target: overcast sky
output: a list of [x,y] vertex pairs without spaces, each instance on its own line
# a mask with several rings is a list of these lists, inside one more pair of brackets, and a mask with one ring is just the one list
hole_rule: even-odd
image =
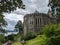
[[5,14],[5,18],[8,23],[7,29],[12,30],[14,29],[14,27],[18,20],[21,20],[23,23],[23,18],[25,14],[30,13],[32,13],[36,10],[40,12],[41,13],[47,13],[48,9],[49,9],[47,5],[48,5],[48,0],[23,0],[23,2],[25,5],[25,10],[21,9],[16,8],[18,9],[17,10],[9,14],[10,13],[5,13],[4,16]]

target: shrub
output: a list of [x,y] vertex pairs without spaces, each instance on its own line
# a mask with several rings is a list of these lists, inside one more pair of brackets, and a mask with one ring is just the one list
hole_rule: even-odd
[[51,25],[46,25],[42,30],[42,34],[46,35],[48,37],[60,35],[60,24],[56,25],[57,24],[49,24]]
[[46,44],[47,45],[60,45],[60,24],[56,25],[57,24],[49,24],[51,25],[46,25],[42,30],[42,34],[46,36],[47,37]]
[[0,44],[1,45],[2,45],[1,41]]
[[4,36],[2,35],[0,35],[0,43],[2,43],[6,42],[6,40]]
[[60,45],[60,35],[58,36],[54,36],[49,38],[46,45]]
[[13,34],[8,36],[7,35],[7,39],[13,41],[14,41],[14,39],[15,35]]
[[21,36],[22,35],[18,33],[18,35],[17,33],[14,37],[14,41],[16,41],[20,40]]
[[25,39],[23,40],[29,40],[35,38],[36,36],[30,32],[28,32],[27,35],[21,37],[21,40]]

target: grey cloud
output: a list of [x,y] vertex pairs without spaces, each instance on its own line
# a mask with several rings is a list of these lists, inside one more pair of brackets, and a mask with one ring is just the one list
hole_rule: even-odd
[[14,27],[16,23],[14,20],[12,20],[6,19],[6,20],[8,24],[9,25],[5,28],[8,30],[10,30],[14,29]]
[[17,15],[25,15],[27,12],[27,10],[26,10],[19,9],[13,12],[13,13]]
[[13,20],[6,19],[7,23],[11,25],[12,26],[16,24],[17,22]]
[[[47,6],[48,5],[48,0],[39,0],[37,1],[37,0],[33,1],[33,2],[31,0],[28,1],[28,0],[24,0],[24,2],[26,5],[26,9],[29,10],[30,12],[34,12],[35,10],[39,10],[39,12],[47,13],[47,12],[49,8]],[[43,7],[43,10],[42,10]],[[46,11],[45,11],[46,8]],[[27,4],[28,3],[28,4]],[[40,8],[41,8],[41,9]],[[40,10],[39,9],[40,9]]]
[[9,30],[13,30],[14,28],[15,27],[9,24],[5,29]]

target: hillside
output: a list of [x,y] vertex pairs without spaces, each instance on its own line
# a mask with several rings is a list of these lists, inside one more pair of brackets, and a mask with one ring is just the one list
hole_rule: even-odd
[[[26,41],[26,44],[24,45],[40,45],[45,44],[45,40],[48,39],[44,36],[39,36],[41,35],[38,36],[34,39],[33,39]],[[12,45],[21,45],[21,43],[17,42],[16,42]]]
[[44,36],[39,36],[41,35],[38,36],[34,39],[27,41],[27,44],[30,45],[38,45],[45,44],[46,37]]

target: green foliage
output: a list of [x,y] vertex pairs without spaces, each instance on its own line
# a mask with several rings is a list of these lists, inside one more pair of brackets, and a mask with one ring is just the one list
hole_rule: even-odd
[[[57,19],[58,24],[60,21],[60,13],[59,11],[56,15]],[[60,10],[59,8],[58,10]]]
[[4,43],[6,40],[4,36],[2,35],[0,35],[0,43]]
[[23,45],[19,42],[15,42],[11,45]]
[[11,35],[10,35],[6,37],[8,41],[9,40],[13,41],[14,42],[19,40],[17,39],[21,40],[19,38],[22,36],[19,34],[13,34]]
[[1,12],[0,17],[0,23],[3,23],[0,25],[5,26],[7,25],[7,23],[4,18],[4,14],[3,16]]
[[39,35],[35,38],[27,41],[27,45],[45,45],[46,43],[47,37],[43,35]]
[[2,28],[7,26],[7,22],[5,20],[3,15],[1,13],[0,16],[0,32],[1,32],[5,33],[5,29]]
[[6,33],[5,29],[1,28],[0,29],[1,34],[2,33]]
[[2,45],[1,41],[0,44],[1,45]]
[[7,39],[13,41],[14,43],[14,39],[15,35],[13,34],[8,36],[7,35]]
[[[52,14],[55,15],[57,19],[57,22],[60,22],[60,0],[49,0],[49,4],[48,5],[51,7]],[[56,7],[57,7],[57,8]],[[56,9],[55,9],[56,8]]]
[[21,40],[25,39],[23,40],[28,40],[32,39],[36,37],[36,35],[35,35],[30,32],[29,31],[26,35],[21,37]]
[[17,6],[19,8],[25,9],[25,5],[23,4],[22,0],[0,0],[0,23],[2,23],[2,26],[6,26],[7,24],[7,22],[5,20],[3,14],[2,16],[3,12],[10,12],[16,10]]
[[17,6],[19,8],[25,9],[25,5],[23,4],[22,0],[0,0],[0,13],[5,12],[10,12],[16,10]]
[[49,38],[46,45],[60,45],[60,35],[58,36],[53,36]]
[[17,6],[19,8],[25,9],[25,5],[23,4],[22,0],[0,0],[0,23],[2,23],[2,26],[6,26],[7,24],[7,22],[5,20],[3,14],[2,16],[3,12],[10,12],[16,10]]
[[56,25],[58,24],[49,24],[51,25],[47,25],[42,29],[42,33],[48,37],[60,35],[60,24]]
[[[48,6],[50,6],[54,15],[55,11],[55,9],[53,8],[60,7],[60,3],[59,5],[60,1],[58,0],[49,0],[49,2]],[[59,11],[57,10],[56,10],[57,12]]]
[[[41,37],[39,34],[36,38],[26,41],[27,42],[23,45],[44,45],[46,44],[46,41],[47,37],[43,35]],[[19,44],[17,45],[22,45],[20,42],[15,42],[11,45],[16,45]]]
[[23,25],[21,21],[19,20],[15,26],[15,30],[19,30],[19,33],[22,33],[23,31]]
[[42,29],[42,33],[48,37],[50,37],[54,35],[55,35],[56,25],[52,24],[48,25],[47,25]]
[[14,36],[14,43],[16,41],[20,41],[21,34],[20,36],[19,32],[18,34]]
[[55,25],[57,24],[51,24],[44,27],[42,31],[42,34],[46,36],[47,37],[46,44],[47,45],[59,45],[60,43],[60,22],[59,24]]

